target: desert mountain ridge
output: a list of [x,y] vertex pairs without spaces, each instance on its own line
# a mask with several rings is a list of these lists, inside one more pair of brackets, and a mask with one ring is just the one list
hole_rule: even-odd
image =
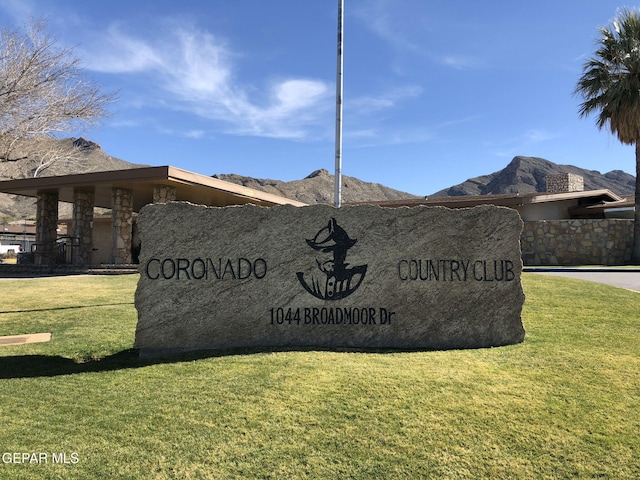
[[[559,165],[545,159],[534,157],[516,156],[504,169],[490,174],[468,179],[461,183],[431,194],[429,198],[466,195],[480,195],[514,193],[546,192],[546,176],[560,173],[573,173],[583,176],[586,190],[607,189],[621,196],[633,195],[635,187],[635,177],[617,169],[604,174],[570,165]],[[334,178],[326,169],[319,169],[300,180],[286,181],[248,177],[235,174],[214,174],[215,178],[311,204],[333,204]],[[50,140],[76,146],[77,154],[72,161],[58,162],[41,172],[40,176],[60,175],[143,167],[144,165],[131,163],[111,156],[104,152],[99,145],[83,138]],[[423,197],[390,188],[377,183],[366,182],[354,177],[343,176],[342,187],[342,203],[406,199]],[[24,218],[35,218],[35,199],[4,194],[0,194],[0,217],[7,221]],[[0,180],[32,177],[36,163],[33,159],[26,157],[0,163]],[[60,212],[61,216],[71,216],[71,205],[65,205]]]
[[[74,158],[57,161],[41,171],[38,177],[61,175],[87,173],[91,172],[137,168],[147,165],[135,164],[112,156],[103,151],[99,144],[83,138],[70,138],[56,139],[48,137],[44,137],[37,140],[44,151],[50,146],[68,151],[75,150]],[[9,221],[23,218],[34,219],[36,214],[35,198],[14,195],[0,194],[0,219]],[[12,160],[0,161],[0,181],[14,179],[32,178],[38,165],[36,159],[32,158],[18,150]],[[59,216],[71,216],[72,209],[71,205],[61,204]]]
[[[73,158],[58,161],[43,169],[38,173],[38,177],[61,175],[134,168],[142,167],[146,165],[132,163],[112,156],[103,151],[99,144],[83,138],[70,138],[56,139],[48,137],[43,137],[31,142],[38,142],[38,147],[44,151],[55,148],[65,151],[75,151]],[[27,153],[23,153],[18,149],[12,160],[0,161],[0,180],[28,178],[33,177],[38,164],[34,158],[30,158]]]
[[597,171],[584,169],[571,165],[560,165],[545,159],[536,157],[516,156],[504,169],[487,175],[468,179],[464,182],[439,191],[429,196],[430,198],[469,195],[507,194],[511,193],[520,194],[540,192],[546,192],[546,176],[564,173],[578,174],[584,178],[584,190],[591,190],[607,189],[621,196],[633,195],[635,190],[635,177],[621,170],[615,170],[602,174]]
[[[516,156],[504,169],[487,175],[468,179],[464,182],[428,195],[428,198],[469,195],[507,194],[511,193],[522,194],[546,191],[546,176],[562,173],[572,173],[583,176],[585,190],[594,190],[607,189],[621,196],[633,195],[635,188],[635,177],[621,170],[614,170],[604,174],[570,165],[560,165],[542,158],[534,157]],[[327,170],[323,169],[314,172],[304,179],[287,182],[278,180],[260,179],[232,174],[217,174],[213,177],[255,189],[283,196],[310,204],[319,203],[333,203],[334,178]],[[343,203],[383,200],[395,200],[421,197],[416,195],[391,189],[379,184],[365,182],[353,177],[343,177]]]
[[[309,204],[334,204],[334,177],[325,169],[318,169],[303,179],[285,182],[279,180],[261,179],[231,174],[216,174],[212,176],[218,179],[274,194]],[[342,180],[342,203],[383,200],[395,200],[407,198],[420,198],[415,195],[390,188],[378,183],[365,182],[357,178],[343,175]]]

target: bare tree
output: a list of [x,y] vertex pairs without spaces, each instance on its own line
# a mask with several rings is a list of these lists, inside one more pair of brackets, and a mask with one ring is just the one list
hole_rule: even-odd
[[55,165],[65,171],[74,169],[74,167],[79,168],[84,157],[83,150],[78,144],[77,140],[72,142],[71,139],[57,140],[50,137],[41,136],[24,142],[29,146],[25,149],[28,160],[27,167],[31,176],[36,177]]
[[47,151],[38,151],[38,142],[29,141],[41,137],[53,137],[57,134],[72,132],[95,125],[108,115],[107,106],[117,99],[114,93],[102,93],[99,86],[84,76],[80,62],[71,49],[58,46],[55,38],[46,32],[46,21],[32,19],[24,32],[6,27],[0,31],[0,161],[12,161],[27,157],[35,157],[42,167],[34,169],[34,177],[53,162],[74,155],[74,151],[51,151],[50,143]]

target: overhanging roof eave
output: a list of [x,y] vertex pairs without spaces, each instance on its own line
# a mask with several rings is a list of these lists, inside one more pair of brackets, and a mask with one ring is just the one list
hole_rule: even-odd
[[543,193],[531,196],[528,203],[541,203],[584,198],[603,197],[603,201],[620,201],[624,199],[608,189],[602,189],[598,190],[588,190],[572,192],[550,193]]
[[160,184],[176,187],[177,200],[200,202],[198,200],[206,199],[206,204],[216,206],[251,203],[266,206],[289,204],[296,206],[304,206],[304,203],[268,193],[254,190],[243,186],[169,166],[158,166],[67,175],[0,181],[0,192],[35,197],[41,191],[59,191],[60,201],[73,202],[73,188],[92,188],[96,190],[96,206],[107,208],[111,208],[110,193],[112,187],[130,189],[140,198],[136,202],[138,211],[143,204],[152,203],[153,185]]

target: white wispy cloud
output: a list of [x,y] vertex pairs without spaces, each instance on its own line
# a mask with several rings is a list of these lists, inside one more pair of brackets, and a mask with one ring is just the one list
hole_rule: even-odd
[[29,0],[3,0],[1,7],[5,14],[14,18],[18,23],[22,23],[26,21],[29,17],[33,15],[34,9],[34,3]]
[[[60,17],[72,23],[74,35],[62,35],[83,60],[83,67],[98,74],[112,76],[108,84],[119,85],[121,99],[115,107],[116,111],[131,113],[125,120],[117,114],[110,123],[113,128],[150,125],[161,134],[194,138],[204,138],[221,133],[299,140],[329,139],[333,137],[335,107],[333,82],[322,79],[271,72],[261,80],[243,74],[252,60],[251,54],[235,51],[230,40],[198,27],[196,22],[187,16],[173,19],[149,18],[145,25],[133,25],[124,18],[107,25],[93,22],[77,10],[51,16],[53,24]],[[422,95],[423,88],[413,84],[392,86],[357,98],[345,97],[345,111],[359,130],[351,133],[351,138],[380,138],[379,130],[385,131],[385,142],[400,143],[425,137],[422,132],[393,134],[381,126],[385,119],[377,113],[401,108],[409,101]],[[397,23],[401,18],[384,17],[389,4],[382,0],[374,0],[369,14],[377,18],[373,25],[377,32],[390,40],[396,38],[402,48],[413,48],[397,35],[403,25]],[[169,110],[179,111],[209,122],[197,123],[197,129],[175,127],[161,112]],[[31,11],[35,0],[8,0],[0,9],[14,8],[16,16],[24,16],[28,10],[21,6],[29,3]],[[344,135],[349,135],[350,126],[346,125]]]
[[114,24],[109,27],[105,35],[101,36],[101,44],[91,46],[97,50],[84,55],[86,68],[99,72],[119,74],[141,72],[152,69],[163,69],[163,62],[161,56],[156,53],[152,47],[142,40],[124,34],[118,25]]
[[163,97],[155,101],[167,107],[189,112],[203,118],[220,122],[227,133],[268,137],[302,139],[312,135],[313,128],[322,123],[332,104],[330,100],[331,86],[322,80],[305,78],[284,78],[273,81],[258,94],[261,98],[251,98],[250,94],[261,90],[250,85],[243,85],[236,75],[237,66],[234,62],[237,58],[224,40],[190,25],[174,25],[163,29],[162,37],[149,38],[126,32],[121,25],[111,25],[102,41],[88,46],[92,51],[86,53],[83,57],[96,60],[87,63],[87,68],[98,72],[126,76],[141,75],[149,84],[148,93]]
[[501,139],[500,141],[487,141],[482,144],[494,154],[501,157],[512,157],[515,155],[521,154],[542,143],[558,138],[558,134],[550,132],[543,128],[533,128],[525,131],[517,135],[510,138]]
[[377,35],[397,48],[405,50],[420,51],[419,45],[414,42],[410,37],[406,35],[406,22],[400,17],[393,14],[398,9],[397,0],[392,1],[388,0],[369,0],[360,4],[353,12],[361,22]]
[[451,54],[451,55],[438,56],[438,55],[432,56],[436,61],[441,64],[458,70],[465,70],[475,68],[481,65],[480,60],[476,57],[467,56],[463,55],[459,55]]
[[411,143],[419,143],[432,139],[432,134],[430,130],[421,126],[408,128],[404,126],[396,127],[391,126],[384,120],[385,116],[382,112],[387,111],[400,111],[412,100],[423,94],[423,87],[415,85],[405,85],[403,86],[392,86],[385,90],[372,94],[345,100],[344,113],[345,130],[344,137],[350,146],[360,148]]
[[376,127],[356,129],[348,129],[345,133],[345,142],[348,142],[349,147],[356,148],[370,148],[383,146],[396,145],[417,144],[432,141],[436,136],[435,132],[431,128],[424,126],[385,126],[384,128],[380,127]]
[[110,124],[111,127],[120,128],[132,128],[141,126],[142,124],[139,120],[125,119],[121,119],[119,120],[111,121]]
[[182,137],[194,139],[198,139],[206,137],[206,132],[203,130],[180,130],[172,128],[168,128],[161,126],[157,126],[156,129],[158,132],[164,135],[176,137]]
[[356,98],[347,102],[347,107],[354,110],[358,114],[367,114],[379,110],[392,108],[401,102],[411,98],[415,98],[421,95],[423,91],[422,86],[413,85],[403,86],[394,87],[377,95],[364,96]]
[[477,121],[483,117],[479,114],[473,114],[462,118],[458,118],[444,121],[438,124],[437,127],[441,128],[445,128],[459,125]]
[[542,142],[556,138],[557,135],[550,132],[544,129],[531,129],[526,131],[523,135],[523,137],[527,142],[532,143],[537,143]]
[[[438,16],[438,9],[429,3],[422,0],[368,0],[360,3],[354,12],[357,19],[372,32],[399,52],[428,59],[437,64],[459,70],[465,70],[481,67],[484,63],[477,51],[474,55],[468,53],[469,44],[460,47],[459,44],[465,41],[464,37],[457,37],[455,42],[447,41],[447,35],[452,35],[448,26],[448,32],[443,32]],[[476,25],[465,25],[463,30],[474,29]],[[447,24],[451,25],[451,19],[447,19]]]

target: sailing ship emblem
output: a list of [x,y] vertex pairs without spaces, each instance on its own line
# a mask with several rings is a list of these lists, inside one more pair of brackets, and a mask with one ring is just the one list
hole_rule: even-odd
[[317,298],[325,300],[336,300],[344,298],[356,291],[363,282],[367,269],[367,265],[362,265],[351,267],[345,261],[348,250],[356,244],[357,239],[351,239],[345,230],[337,224],[333,217],[326,226],[319,230],[312,240],[306,239],[307,244],[312,248],[323,253],[331,253],[333,258],[323,261],[316,259],[317,266],[322,274],[318,276],[310,275],[310,281],[305,280],[303,272],[297,272],[297,278],[306,291]]

